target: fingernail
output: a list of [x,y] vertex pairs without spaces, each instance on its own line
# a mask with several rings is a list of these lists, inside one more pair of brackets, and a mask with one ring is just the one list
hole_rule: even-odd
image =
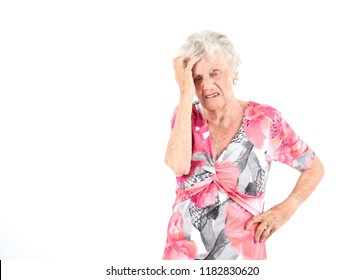
[[257,240],[255,238],[254,241],[255,245],[257,242]]

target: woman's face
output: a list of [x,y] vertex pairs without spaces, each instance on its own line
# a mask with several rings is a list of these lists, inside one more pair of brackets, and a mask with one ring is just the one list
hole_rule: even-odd
[[217,55],[205,57],[196,63],[192,69],[192,73],[196,90],[196,94],[202,106],[208,110],[217,110],[221,108],[233,98],[233,79],[236,78],[236,71],[233,71],[225,58],[222,55],[218,54]]

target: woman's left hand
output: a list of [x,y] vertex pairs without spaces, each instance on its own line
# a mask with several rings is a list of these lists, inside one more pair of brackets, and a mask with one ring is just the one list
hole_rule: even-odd
[[246,229],[248,229],[254,224],[258,224],[255,234],[255,242],[264,242],[276,231],[284,224],[287,222],[294,212],[291,206],[281,203],[262,213],[258,215],[251,218],[246,224]]

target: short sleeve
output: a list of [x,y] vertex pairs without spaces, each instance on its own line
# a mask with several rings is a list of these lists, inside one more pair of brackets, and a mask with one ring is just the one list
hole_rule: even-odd
[[280,112],[271,106],[259,104],[254,102],[249,102],[245,111],[243,125],[243,127],[249,139],[257,148],[265,150],[266,161],[278,161],[288,165],[300,171],[303,171],[310,168],[315,154],[306,143],[304,143],[282,116]]
[[303,171],[310,168],[315,154],[309,146],[301,140],[299,136],[295,132],[292,128],[282,116],[278,110],[275,110],[275,113],[271,121],[270,125],[269,138],[267,142],[267,152],[266,154],[267,158],[273,161],[278,161],[288,165],[302,172]]

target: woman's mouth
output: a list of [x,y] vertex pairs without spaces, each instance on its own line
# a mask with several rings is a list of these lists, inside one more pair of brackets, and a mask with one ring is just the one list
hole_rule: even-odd
[[220,93],[216,92],[214,93],[213,93],[209,95],[205,95],[205,98],[208,99],[213,98],[220,95]]

